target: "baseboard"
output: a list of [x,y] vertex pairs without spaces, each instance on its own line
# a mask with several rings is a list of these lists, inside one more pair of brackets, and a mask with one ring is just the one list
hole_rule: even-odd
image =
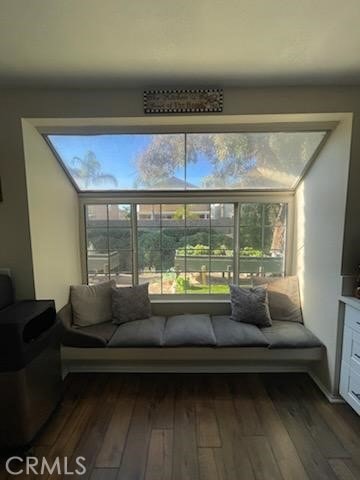
[[339,395],[335,395],[331,393],[328,389],[314,373],[308,370],[308,374],[321,391],[325,396],[330,403],[345,403],[344,399]]
[[183,362],[175,363],[170,363],[164,364],[163,362],[155,363],[134,363],[120,364],[117,362],[99,362],[78,361],[67,363],[65,368],[67,372],[87,372],[104,373],[108,372],[119,373],[255,373],[278,372],[308,372],[307,365],[296,364],[292,365],[286,364],[263,364],[259,363],[250,365],[246,365],[239,363],[227,363],[187,364]]

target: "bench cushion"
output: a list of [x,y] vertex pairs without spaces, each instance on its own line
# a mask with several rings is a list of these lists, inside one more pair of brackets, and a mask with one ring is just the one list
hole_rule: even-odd
[[269,348],[273,349],[282,348],[313,348],[322,346],[321,341],[309,330],[302,324],[291,321],[273,321],[273,326],[262,328],[262,332],[268,341],[269,343]]
[[105,322],[105,323],[84,327],[67,327],[63,328],[62,339],[62,343],[67,346],[84,348],[99,347],[105,347],[117,328],[118,327],[110,322]]
[[233,320],[228,316],[212,316],[212,323],[216,339],[217,347],[234,347],[238,346],[251,347],[267,347],[269,343],[263,333],[257,326],[250,324],[238,322]]
[[164,339],[164,346],[172,347],[177,346],[216,346],[216,339],[214,333],[210,316],[205,314],[183,314],[169,317],[166,323]]
[[116,332],[111,339],[108,345],[110,347],[162,347],[166,320],[165,317],[153,316],[152,317],[140,320],[134,320],[130,322],[124,323],[117,327]]

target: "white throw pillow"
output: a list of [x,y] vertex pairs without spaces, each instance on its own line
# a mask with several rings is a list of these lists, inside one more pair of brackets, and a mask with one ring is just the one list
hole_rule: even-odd
[[83,327],[97,324],[107,322],[112,320],[112,305],[111,301],[112,289],[116,284],[114,280],[113,280],[94,285],[79,285],[70,287],[70,299],[72,307],[73,317],[73,326]]

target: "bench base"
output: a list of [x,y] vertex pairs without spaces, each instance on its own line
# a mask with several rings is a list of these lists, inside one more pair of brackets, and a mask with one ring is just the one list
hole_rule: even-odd
[[167,348],[86,348],[62,347],[62,357],[63,367],[66,372],[177,372],[254,372],[307,371],[311,363],[321,360],[324,351],[322,347],[300,349],[270,349],[261,347],[247,348],[243,347],[239,348],[189,347]]

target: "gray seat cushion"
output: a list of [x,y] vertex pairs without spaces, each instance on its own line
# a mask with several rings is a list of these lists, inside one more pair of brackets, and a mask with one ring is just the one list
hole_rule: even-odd
[[262,332],[268,341],[269,343],[269,348],[273,349],[280,348],[310,348],[323,346],[322,345],[321,341],[309,330],[302,324],[291,321],[273,321],[273,326],[262,328]]
[[235,321],[228,316],[212,316],[212,323],[218,347],[234,347],[238,346],[249,347],[267,347],[269,343],[266,338],[258,327],[254,325]]
[[83,332],[93,336],[100,337],[104,339],[106,343],[109,341],[115,332],[117,328],[118,327],[111,322],[106,322],[104,323],[98,324],[85,327],[77,328],[76,329],[77,332]]
[[185,314],[169,317],[166,323],[164,339],[164,346],[168,347],[187,346],[216,346],[216,340],[212,326],[212,323],[209,315],[203,314]]
[[[67,325],[63,320],[62,344],[66,346],[86,348],[99,347],[105,347],[117,328],[118,327],[110,322],[84,327],[76,327]],[[60,318],[65,314],[64,309],[58,314]]]
[[163,342],[165,326],[165,317],[153,316],[152,317],[140,320],[134,320],[130,322],[124,323],[117,327],[116,332],[111,339],[108,345],[110,347],[158,347],[162,346]]

